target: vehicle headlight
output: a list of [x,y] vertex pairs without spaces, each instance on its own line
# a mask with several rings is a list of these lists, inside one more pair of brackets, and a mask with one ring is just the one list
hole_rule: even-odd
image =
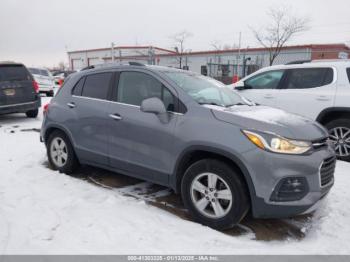
[[245,130],[242,131],[250,141],[260,148],[269,151],[277,153],[288,154],[301,154],[305,153],[310,150],[312,146],[311,142],[294,140],[288,139],[274,134],[262,132],[256,132]]

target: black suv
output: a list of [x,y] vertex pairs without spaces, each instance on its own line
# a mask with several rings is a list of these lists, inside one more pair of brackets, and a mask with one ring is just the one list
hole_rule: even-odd
[[34,80],[31,74],[23,64],[10,62],[0,62],[0,114],[21,113],[25,113],[28,117],[33,118],[37,117],[38,113],[38,109],[41,105],[41,100],[39,94],[39,89],[38,85]]

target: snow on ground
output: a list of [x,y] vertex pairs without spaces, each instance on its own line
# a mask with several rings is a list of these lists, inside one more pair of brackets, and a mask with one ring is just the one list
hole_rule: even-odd
[[254,233],[233,237],[192,222],[184,220],[172,214],[147,204],[143,201],[124,196],[114,191],[99,187],[80,179],[70,177],[48,169],[45,164],[46,160],[45,148],[39,141],[39,133],[29,129],[41,127],[41,116],[36,120],[26,118],[20,114],[0,117],[0,254],[165,254],[310,254],[350,254],[350,205],[350,163],[339,162],[336,171],[336,184],[320,208],[313,217],[304,239],[266,242],[254,240]]

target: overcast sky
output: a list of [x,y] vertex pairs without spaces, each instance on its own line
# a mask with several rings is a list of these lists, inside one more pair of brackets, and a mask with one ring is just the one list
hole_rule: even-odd
[[262,26],[268,22],[266,11],[269,7],[283,3],[289,6],[299,15],[310,17],[310,30],[295,37],[289,44],[332,43],[346,43],[350,46],[350,0],[244,0],[240,1],[226,0],[53,0],[0,0],[0,60],[13,60],[22,62],[29,66],[55,66],[61,61],[67,62],[66,50],[77,50],[91,48],[109,47],[112,41],[119,45],[152,45],[172,49],[172,40],[168,37],[184,29],[194,34],[186,43],[186,48],[194,50],[205,50],[212,49],[211,43],[216,42],[223,44],[238,44],[239,32],[242,31],[242,46],[254,47],[258,45],[250,31],[249,26],[257,27]]

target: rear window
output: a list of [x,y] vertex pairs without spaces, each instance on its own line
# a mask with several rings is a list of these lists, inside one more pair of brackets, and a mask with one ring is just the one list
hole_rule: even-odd
[[347,75],[350,83],[350,68],[347,68]]
[[38,74],[40,74],[40,70],[35,68],[28,68],[29,72],[32,74],[40,75]]
[[98,73],[100,74],[96,74],[90,75],[86,77],[83,89],[82,96],[100,99],[107,99],[110,82],[113,74],[111,73]]
[[49,72],[46,70],[40,70],[40,74],[44,76],[49,76]]
[[40,75],[45,76],[49,76],[49,74],[48,70],[39,69],[35,68],[28,68],[29,72],[32,74]]
[[20,65],[0,65],[0,81],[14,81],[27,80],[31,80],[31,77],[28,71],[24,66]]

